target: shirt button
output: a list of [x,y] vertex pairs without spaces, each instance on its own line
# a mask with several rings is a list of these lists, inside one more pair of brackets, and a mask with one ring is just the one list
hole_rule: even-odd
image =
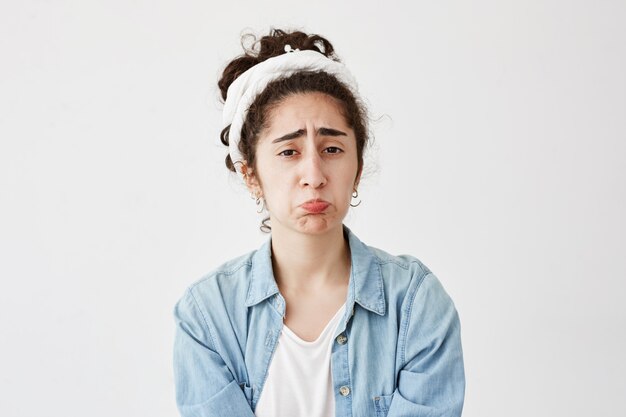
[[340,334],[336,339],[337,343],[341,345],[345,344],[347,342],[347,338],[344,334]]
[[340,394],[345,397],[349,395],[350,393],[350,388],[347,386],[341,386],[339,390]]

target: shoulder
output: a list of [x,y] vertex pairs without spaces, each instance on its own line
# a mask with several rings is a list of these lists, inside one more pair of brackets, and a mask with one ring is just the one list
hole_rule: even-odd
[[406,254],[394,255],[375,247],[367,246],[368,250],[373,254],[379,266],[386,288],[392,296],[394,291],[399,292],[397,295],[402,298],[406,313],[417,307],[430,304],[432,309],[434,305],[441,307],[454,307],[453,303],[437,276],[421,260],[414,256]]
[[191,283],[188,289],[192,291],[202,291],[204,288],[216,285],[220,286],[245,281],[249,273],[252,263],[253,256],[258,251],[254,250],[225,262],[207,273],[195,281]]
[[421,281],[427,276],[433,272],[419,259],[415,256],[406,254],[394,255],[376,247],[370,246],[366,246],[375,259],[385,279],[401,280],[404,279],[412,281]]
[[254,250],[225,262],[194,281],[187,287],[184,293],[177,303],[177,306],[183,303],[193,305],[205,315],[209,309],[213,310],[227,304],[242,302],[248,289],[253,256],[258,251]]

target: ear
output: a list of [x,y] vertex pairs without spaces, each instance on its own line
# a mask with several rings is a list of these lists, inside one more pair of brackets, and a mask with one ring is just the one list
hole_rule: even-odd
[[243,175],[244,181],[249,191],[256,196],[262,196],[262,191],[260,183],[252,168],[250,167],[244,162],[241,167],[241,171]]
[[354,188],[357,189],[360,182],[362,171],[363,167],[361,167],[358,171],[356,176],[354,184]]

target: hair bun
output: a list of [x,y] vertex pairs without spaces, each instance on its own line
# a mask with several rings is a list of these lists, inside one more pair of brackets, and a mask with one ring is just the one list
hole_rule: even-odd
[[218,82],[222,99],[226,100],[228,88],[241,74],[255,65],[268,59],[286,53],[287,46],[292,50],[312,50],[320,53],[329,58],[340,61],[335,55],[333,46],[327,39],[321,36],[313,34],[309,34],[299,31],[289,32],[279,29],[271,29],[270,34],[263,36],[257,40],[255,35],[251,34],[244,34],[242,37],[242,45],[245,38],[252,38],[253,42],[250,48],[244,48],[245,53],[228,63],[222,74],[222,76]]

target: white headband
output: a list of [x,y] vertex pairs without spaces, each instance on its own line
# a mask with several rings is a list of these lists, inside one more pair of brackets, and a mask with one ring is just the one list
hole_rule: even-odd
[[[333,60],[316,51],[292,49],[290,45],[285,45],[286,53],[266,60],[252,67],[243,73],[229,86],[223,112],[223,127],[230,125],[229,136],[229,153],[233,164],[244,160],[238,148],[241,130],[249,108],[256,98],[265,88],[269,83],[279,78],[286,77],[301,71],[323,71],[335,76],[351,90],[353,94],[357,94],[358,88],[356,81],[347,69],[342,63]],[[235,164],[236,169],[241,175],[241,169],[236,166],[242,164]]]

